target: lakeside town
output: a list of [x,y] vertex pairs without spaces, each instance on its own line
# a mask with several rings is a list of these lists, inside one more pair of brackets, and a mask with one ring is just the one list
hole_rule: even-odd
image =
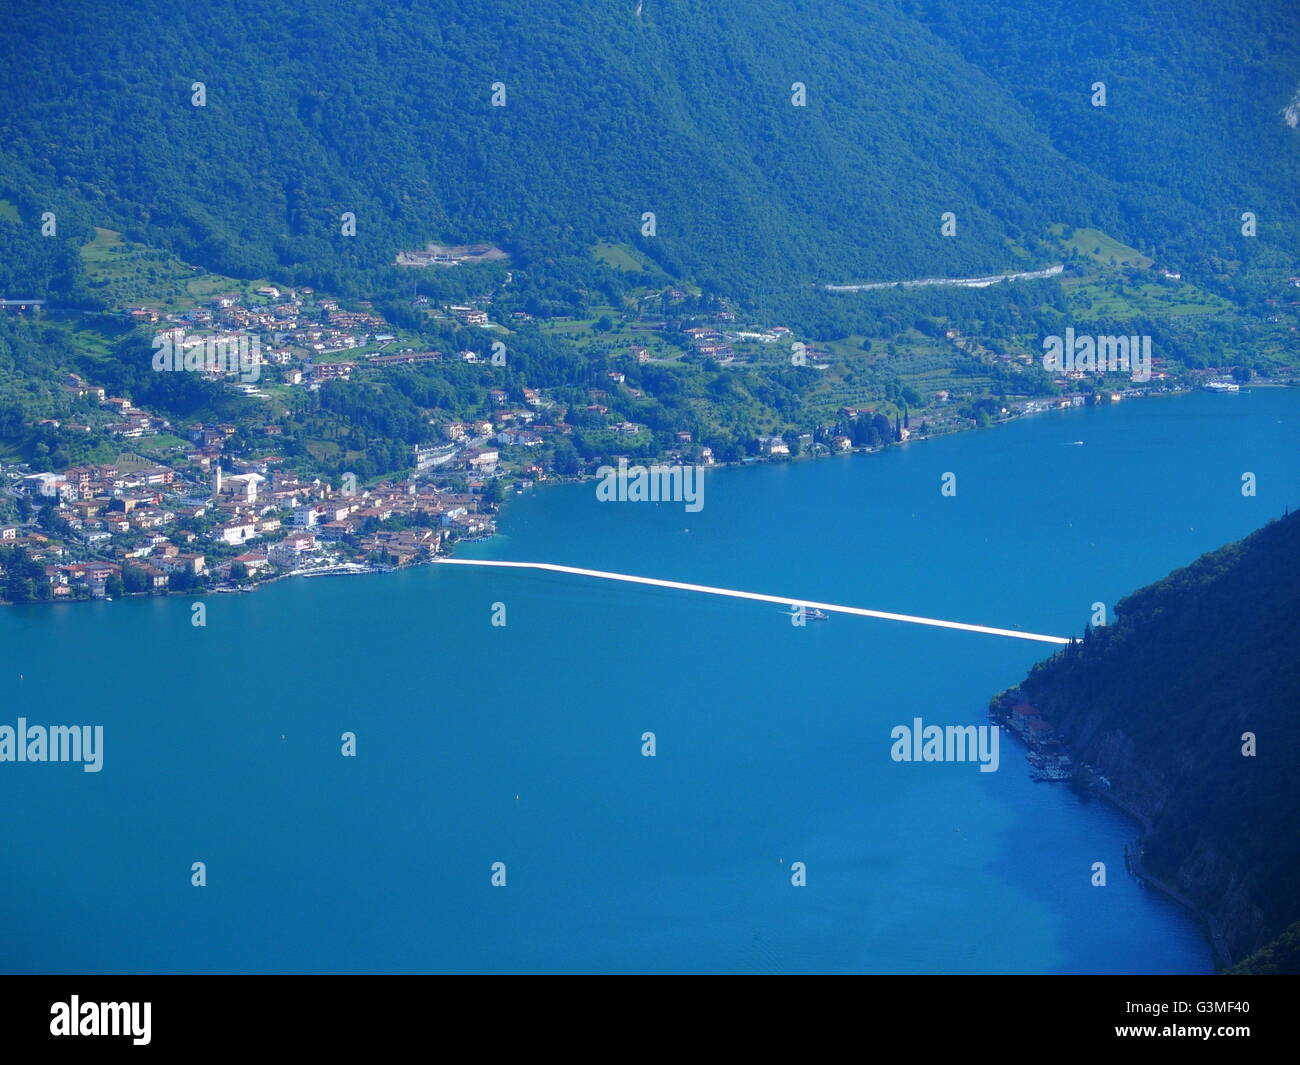
[[[720,457],[686,430],[666,435],[620,415],[616,408],[644,398],[628,379],[633,367],[671,359],[651,341],[669,329],[663,307],[688,300],[685,291],[667,289],[642,299],[634,325],[648,336],[619,354],[627,370],[612,368],[575,404],[571,390],[488,387],[477,413],[453,419],[445,409],[426,412],[438,439],[409,447],[408,468],[396,476],[324,478],[274,451],[284,428],[271,418],[257,425],[199,422],[177,427],[171,419],[69,372],[59,384],[77,417],[42,420],[42,426],[66,434],[97,433],[120,443],[117,460],[43,469],[24,462],[0,463],[0,599],[10,602],[114,598],[118,596],[244,590],[280,577],[371,572],[428,562],[461,542],[494,536],[496,514],[511,492],[525,492],[540,482],[580,479],[594,474],[597,463],[566,444],[576,431],[597,426],[612,442],[608,457],[708,466],[871,452],[887,447],[1049,411],[1207,387],[1227,389],[1228,369],[1171,372],[1156,358],[1150,380],[1085,391],[1077,387],[1088,375],[1076,369],[1056,375],[1058,394],[1003,401],[971,413],[949,389],[886,404],[844,404],[823,421],[797,432],[756,434],[739,453]],[[456,323],[456,336],[481,329],[486,343],[448,353],[402,346],[400,332],[366,303],[350,310],[312,290],[263,285],[249,291],[218,293],[186,311],[136,305],[120,312],[127,322],[152,332],[154,348],[169,358],[159,369],[192,372],[255,402],[315,390],[389,368],[443,362],[492,367],[494,341],[510,331],[492,320],[492,297],[440,306],[419,295],[409,301],[411,312]],[[770,351],[793,351],[795,365],[829,369],[830,353],[781,326],[745,327],[725,302],[675,322],[674,336],[689,346],[685,356],[725,367],[753,364]],[[942,339],[973,359],[1030,366],[1033,356],[992,353],[950,329]],[[6,312],[40,314],[40,300],[9,300]],[[516,329],[532,317],[517,310],[506,318]]]
[[451,540],[480,538],[493,534],[492,507],[479,492],[458,492],[415,482],[385,483],[360,491],[338,489],[317,479],[306,483],[289,471],[270,469],[265,463],[232,462],[237,472],[228,475],[199,450],[187,458],[192,467],[212,466],[210,482],[196,482],[189,467],[100,465],[71,468],[60,474],[26,472],[8,465],[0,470],[26,521],[0,526],[6,596],[9,601],[109,598],[121,594],[243,590],[274,576],[372,572],[430,560]]

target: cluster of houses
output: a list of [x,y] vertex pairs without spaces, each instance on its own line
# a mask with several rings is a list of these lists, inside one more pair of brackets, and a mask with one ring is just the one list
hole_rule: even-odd
[[[388,323],[365,301],[358,310],[345,310],[334,299],[317,298],[312,288],[283,288],[267,285],[255,290],[255,299],[240,293],[224,293],[211,297],[206,304],[178,314],[145,307],[128,308],[125,315],[138,323],[159,326],[156,336],[167,340],[179,350],[206,343],[233,345],[257,339],[256,358],[261,376],[262,367],[272,367],[282,383],[312,388],[330,380],[347,379],[360,370],[395,365],[408,365],[443,359],[442,352],[407,349],[378,355],[362,349],[393,343],[397,338]],[[446,308],[447,313],[466,324],[488,326],[487,312],[478,307],[457,305]],[[230,375],[223,366],[209,366],[204,371],[218,377]],[[460,352],[461,359],[477,362],[477,352]]]
[[57,519],[0,525],[0,547],[20,549],[27,560],[39,563],[54,598],[107,596],[115,578],[124,580],[126,591],[163,591],[304,572],[345,572],[377,565],[388,567],[423,561],[441,552],[449,540],[489,537],[496,529],[480,491],[452,491],[412,480],[388,483],[357,491],[351,484],[337,487],[318,479],[304,480],[272,458],[257,460],[221,459],[220,448],[233,426],[197,425],[190,433],[197,446],[179,466],[98,464],[72,467],[57,473],[5,467],[8,494],[28,500],[31,513],[52,514]]
[[[114,436],[126,439],[134,439],[155,435],[170,429],[170,423],[156,414],[136,408],[128,398],[108,396],[104,388],[88,384],[76,373],[67,373],[62,384],[63,390],[70,397],[76,399],[87,398],[99,407],[105,415],[102,428]],[[46,418],[40,424],[70,430],[91,432],[91,425]]]
[[[686,327],[682,332],[689,340],[693,353],[701,358],[713,360],[721,364],[732,363],[736,358],[735,344],[753,342],[769,344],[790,340],[793,334],[786,326],[776,326],[762,332],[740,331],[717,324]],[[735,321],[735,314],[729,311],[722,311],[713,316],[719,321]],[[821,357],[824,353],[808,349],[804,354],[810,359]]]
[[1043,718],[1041,712],[1017,688],[995,699],[989,714],[1001,726],[1020,738],[1029,749],[1026,757],[1031,766],[1031,777],[1035,780],[1072,780],[1076,773],[1076,767],[1055,728]]

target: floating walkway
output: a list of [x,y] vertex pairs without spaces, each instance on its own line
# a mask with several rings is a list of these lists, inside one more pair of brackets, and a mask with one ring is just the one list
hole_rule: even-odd
[[798,606],[825,611],[1012,638],[1061,645],[1070,644],[1069,638],[950,621],[765,594],[546,563],[467,559],[443,558],[437,560],[438,564],[528,569],[561,573],[770,603],[786,606]]

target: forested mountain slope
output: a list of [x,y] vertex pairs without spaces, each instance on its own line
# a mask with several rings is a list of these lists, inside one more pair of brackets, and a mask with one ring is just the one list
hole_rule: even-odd
[[[1113,226],[1159,258],[1174,255],[1184,267],[1202,262],[1209,270],[1259,253],[1261,243],[1287,249],[1293,262],[1298,243],[1300,133],[1283,114],[1300,89],[1300,10],[1294,4],[1223,0],[1193,4],[1170,4],[1155,0],[1098,0],[1083,6],[1072,0],[1026,0],[1011,7],[995,0],[910,0],[902,6],[1020,101],[1061,153],[1106,181]],[[1106,108],[1079,107],[1078,90],[1100,81],[1107,86]],[[1241,239],[1241,214],[1245,211],[1257,214],[1258,242]]]
[[[1139,247],[1172,246],[1200,235],[1231,256],[1294,240],[1298,136],[1279,117],[1300,76],[1300,47],[1288,3],[1213,4],[1214,14],[1132,0],[1094,5],[1082,21],[1075,4],[1037,0],[1008,9],[989,0],[872,0],[857,4],[764,0],[717,5],[707,0],[454,0],[269,2],[129,0],[15,7],[0,43],[0,192],[30,212],[54,209],[66,228],[104,224],[233,276],[281,276],[338,289],[430,240],[500,242],[524,265],[605,239],[636,244],[668,272],[739,292],[859,279],[978,274],[1046,262],[1048,224],[1097,225]],[[1258,242],[1237,237],[1239,208],[1260,212]],[[1090,83],[1109,79],[1109,106],[1091,106]],[[940,214],[957,214],[957,237],[940,236]],[[356,213],[356,237],[340,235],[342,212]],[[645,211],[657,215],[657,237],[639,235]],[[807,85],[807,107],[791,106],[792,83]],[[206,107],[191,106],[192,83],[205,83]],[[494,83],[505,85],[506,107],[491,106]]]

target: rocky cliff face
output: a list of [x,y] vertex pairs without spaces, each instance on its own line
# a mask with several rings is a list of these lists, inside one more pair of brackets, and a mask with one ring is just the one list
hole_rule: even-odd
[[1112,798],[1143,825],[1144,873],[1181,895],[1200,912],[1228,955],[1223,960],[1228,964],[1260,946],[1272,934],[1264,913],[1257,903],[1258,885],[1212,840],[1204,836],[1182,839],[1165,813],[1172,801],[1175,805],[1180,801],[1179,786],[1174,780],[1186,780],[1190,773],[1168,774],[1150,759],[1141,755],[1133,741],[1120,730],[1099,731],[1070,745],[1082,759],[1111,781]]

